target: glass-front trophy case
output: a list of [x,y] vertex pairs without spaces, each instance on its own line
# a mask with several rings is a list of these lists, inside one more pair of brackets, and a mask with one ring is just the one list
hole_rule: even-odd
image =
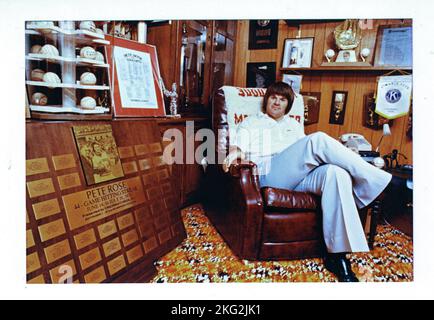
[[214,24],[213,45],[213,49],[211,61],[211,90],[209,98],[209,103],[211,103],[212,98],[217,90],[224,85],[233,85],[233,75],[234,57],[235,43],[236,21],[232,20],[216,20]]
[[220,87],[224,85],[231,85],[233,82],[233,70],[236,30],[236,21],[232,20],[186,20],[179,23],[181,29],[180,62],[180,75],[179,77],[181,110],[185,113],[205,113],[209,112],[208,108],[214,92]]
[[206,91],[208,87],[209,75],[208,67],[211,53],[210,48],[207,42],[210,33],[209,22],[205,21],[191,20],[182,22],[182,41],[180,58],[181,62],[180,79],[181,98],[182,96],[181,104],[185,110],[197,108],[205,104]]
[[102,22],[97,25],[92,21],[27,21],[25,30],[26,42],[25,54],[26,64],[26,85],[28,108],[32,118],[45,119],[81,119],[91,117],[101,119],[110,119],[112,115],[111,98],[109,82],[109,64],[107,60],[105,47],[110,44],[105,35],[107,31],[107,23]]

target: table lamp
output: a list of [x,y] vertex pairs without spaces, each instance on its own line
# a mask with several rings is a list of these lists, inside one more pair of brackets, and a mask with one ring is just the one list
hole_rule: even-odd
[[378,152],[379,152],[379,149],[382,141],[385,135],[386,136],[390,136],[391,134],[391,132],[390,127],[388,123],[385,123],[383,126],[383,133],[381,137],[377,147],[375,151]]

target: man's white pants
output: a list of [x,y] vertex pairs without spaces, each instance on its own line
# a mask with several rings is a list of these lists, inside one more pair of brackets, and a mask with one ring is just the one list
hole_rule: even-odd
[[342,252],[365,252],[369,250],[358,212],[357,207],[361,208],[371,203],[385,188],[390,181],[392,176],[388,173],[369,164],[359,156],[325,133],[317,132],[301,139],[280,153],[272,157],[271,161],[260,164],[260,183],[262,188],[266,186],[284,189],[314,193],[322,196],[321,202],[323,214],[323,231],[325,241],[328,251],[333,253]]

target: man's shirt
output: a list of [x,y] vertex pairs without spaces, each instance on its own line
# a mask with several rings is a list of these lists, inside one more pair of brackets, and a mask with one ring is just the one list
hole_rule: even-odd
[[248,159],[258,164],[267,158],[281,152],[297,141],[305,136],[302,125],[294,119],[286,115],[278,121],[277,121],[262,112],[248,117],[238,126],[236,140],[236,146],[242,150],[247,155]]

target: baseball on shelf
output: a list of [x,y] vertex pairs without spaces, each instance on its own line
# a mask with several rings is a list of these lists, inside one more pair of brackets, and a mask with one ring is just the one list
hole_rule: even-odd
[[47,105],[48,99],[46,95],[42,93],[38,92],[37,92],[33,94],[31,98],[31,103],[35,105],[39,105],[43,106]]
[[30,50],[30,54],[31,53],[37,54],[41,52],[40,51],[42,47],[41,45],[33,45]]
[[97,80],[95,75],[93,73],[89,72],[86,72],[82,74],[80,78],[80,84],[89,85],[95,85]]
[[33,69],[31,72],[31,80],[34,81],[43,81],[43,77],[45,73],[43,70],[39,69]]
[[361,51],[361,55],[365,58],[369,56],[371,51],[370,50],[369,48],[363,48]]
[[332,49],[328,49],[325,54],[327,61],[330,62],[331,60],[335,55],[335,51]]
[[96,100],[93,98],[89,96],[85,96],[87,97],[82,98],[80,102],[80,107],[84,109],[91,110],[95,109],[96,105]]
[[98,51],[96,51],[96,53],[95,60],[99,61],[104,62],[104,57],[102,53]]
[[57,48],[55,46],[48,44],[45,45],[41,47],[39,54],[44,54],[48,56],[59,56],[59,52]]
[[88,59],[95,59],[96,55],[96,53],[95,49],[89,46],[88,46],[81,48],[80,53],[80,57]]
[[80,21],[79,28],[82,30],[86,30],[94,32],[96,31],[96,27],[94,22],[92,21],[82,21],[81,23]]
[[[61,81],[57,74],[56,74],[52,72],[46,72],[43,77],[43,81],[47,83],[56,84],[60,84],[61,82]],[[47,86],[50,88],[54,88],[55,87]]]

